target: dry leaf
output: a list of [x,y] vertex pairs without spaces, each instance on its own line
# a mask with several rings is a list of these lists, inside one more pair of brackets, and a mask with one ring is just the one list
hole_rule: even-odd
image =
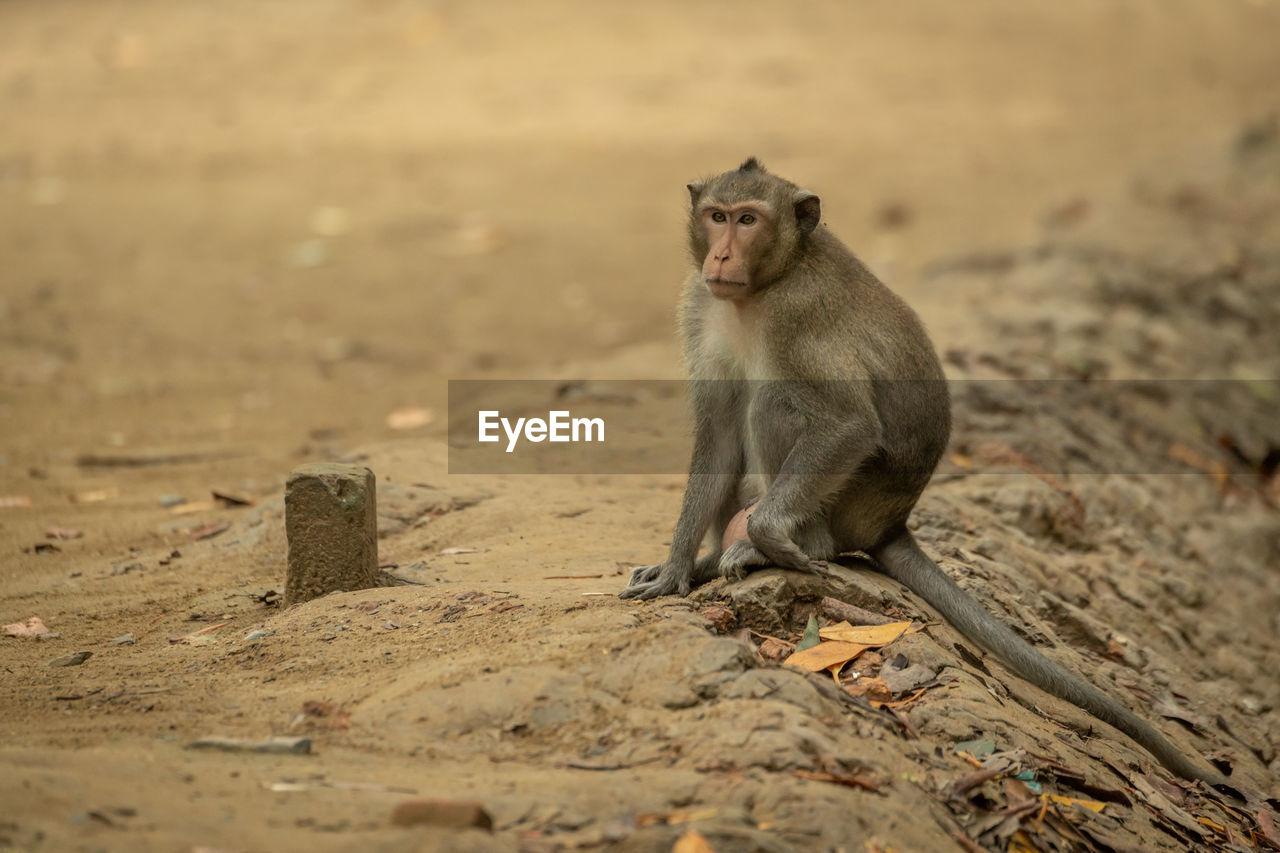
[[1257,816],[1257,821],[1261,835],[1274,847],[1280,850],[1280,833],[1277,833],[1274,813],[1265,806],[1259,809]]
[[758,652],[763,659],[780,663],[794,651],[794,645],[778,638],[767,637],[758,648]]
[[1103,802],[1069,797],[1061,795],[1051,794],[1044,794],[1041,799],[1046,799],[1060,805],[1071,806],[1080,806],[1091,811],[1100,813],[1104,809],[1107,804]]
[[715,853],[714,849],[703,835],[694,830],[690,829],[676,841],[672,848],[672,853]]
[[882,679],[876,678],[862,678],[845,686],[846,692],[852,697],[865,696],[871,701],[886,704],[892,700],[892,693]]
[[416,429],[430,424],[434,419],[434,412],[430,409],[419,407],[403,407],[390,412],[386,418],[387,426],[394,430],[407,430]]
[[871,647],[887,645],[900,637],[910,626],[911,622],[893,622],[882,625],[853,626],[845,621],[837,624],[821,628],[818,633],[823,639],[861,645]]
[[1196,820],[1200,823],[1212,829],[1220,835],[1226,835],[1227,833],[1225,827],[1205,817],[1197,817]]
[[229,529],[231,525],[229,522],[216,522],[192,528],[185,528],[181,531],[193,541],[197,541],[213,537]]
[[810,780],[828,782],[871,791],[879,791],[879,785],[873,780],[864,776],[849,774],[835,774],[828,772],[813,771],[801,769],[792,770],[794,776]]
[[302,719],[312,721],[312,727],[322,731],[336,731],[349,729],[351,725],[350,713],[344,708],[334,702],[317,700],[306,700],[302,706]]
[[66,540],[80,538],[84,535],[81,530],[55,526],[48,528],[45,532],[45,537],[51,539]]
[[103,502],[119,496],[119,489],[115,487],[102,488],[104,489],[91,490],[70,495],[69,498],[73,503],[90,503]]
[[439,551],[440,555],[458,555],[478,553],[478,550],[474,548],[460,547],[450,547]]
[[1021,829],[1010,838],[1006,853],[1039,853],[1039,849],[1030,843],[1028,837]]
[[1214,482],[1216,487],[1221,490],[1225,487],[1229,479],[1227,468],[1220,462],[1209,458],[1192,448],[1184,444],[1173,442],[1167,450],[1168,457],[1208,474]]
[[7,636],[21,637],[30,636],[39,636],[50,632],[39,616],[33,616],[22,622],[13,623],[3,626],[3,634]]
[[188,642],[232,624],[231,620],[219,623],[207,626],[184,636],[176,637],[169,637],[169,643],[174,644]]
[[[870,703],[877,708],[899,708],[915,702],[918,698],[930,689],[929,686],[918,690],[910,696],[901,700],[891,701],[885,701],[869,698]],[[872,679],[877,681],[882,679]]]
[[844,642],[822,642],[818,646],[794,653],[785,660],[783,664],[797,666],[815,672],[826,669],[838,664],[843,664],[855,658],[869,647],[868,646]]
[[28,496],[13,495],[9,496],[0,496],[0,508],[7,508],[26,507],[31,505],[31,501]]

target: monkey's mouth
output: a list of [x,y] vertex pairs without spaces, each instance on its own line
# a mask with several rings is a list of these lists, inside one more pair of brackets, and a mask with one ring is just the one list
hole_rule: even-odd
[[704,281],[713,295],[721,298],[737,296],[747,287],[746,283],[717,278],[709,278]]

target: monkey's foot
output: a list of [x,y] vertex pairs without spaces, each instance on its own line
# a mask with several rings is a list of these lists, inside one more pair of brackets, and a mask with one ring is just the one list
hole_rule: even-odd
[[771,559],[750,543],[739,541],[730,546],[720,558],[719,569],[721,576],[730,581],[739,581],[744,579],[753,568],[775,567],[818,574],[822,574],[829,570],[829,565],[826,561],[805,559],[802,564],[780,565],[778,561]]
[[657,565],[638,568],[634,570],[628,585],[618,596],[623,599],[631,599],[646,600],[665,595],[674,595],[687,596],[691,589],[688,571],[682,572],[664,563]]
[[752,567],[763,567],[773,565],[771,561],[752,544],[746,541],[736,541],[721,555],[718,565],[718,569],[721,576],[730,581],[744,580]]

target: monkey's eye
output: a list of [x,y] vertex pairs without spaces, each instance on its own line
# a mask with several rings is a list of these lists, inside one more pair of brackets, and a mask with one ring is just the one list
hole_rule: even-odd
[[712,221],[719,223],[725,222],[727,218],[723,212],[719,211],[714,211],[711,215]]
[[739,223],[745,225],[749,225],[753,224],[756,220],[756,216],[752,214],[748,213],[742,215],[739,219]]

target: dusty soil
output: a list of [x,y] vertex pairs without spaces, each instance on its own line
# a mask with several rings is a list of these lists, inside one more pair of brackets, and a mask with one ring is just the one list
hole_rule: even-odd
[[[914,3],[863,9],[834,5],[315,2],[189,4],[14,1],[0,15],[0,625],[39,616],[56,637],[0,639],[0,847],[23,850],[667,849],[693,831],[726,850],[1244,849],[1276,842],[1280,605],[1274,381],[1280,373],[1280,163],[1276,133],[1279,6],[1265,2]],[[684,485],[680,475],[450,476],[445,442],[449,378],[633,379],[678,376],[671,309],[686,260],[681,238],[685,180],[733,165],[748,153],[822,194],[827,222],[923,315],[958,384],[954,448],[917,512],[918,536],[958,580],[1058,662],[1097,681],[1184,747],[1228,772],[1243,801],[1178,784],[1124,737],[1019,681],[854,557],[821,585],[773,571],[681,601],[620,602],[628,567],[661,559]],[[382,563],[412,584],[334,595],[283,611],[283,479],[297,463],[356,460],[378,473]],[[762,633],[793,642],[821,593],[926,625],[859,664],[870,677],[898,656],[937,673],[923,695],[886,711],[758,655]],[[480,801],[494,831],[392,826],[391,807],[415,796]],[[310,736],[311,756],[202,752],[183,747],[206,736]],[[1103,388],[1104,408],[1044,404],[1030,380],[1055,377]],[[955,743],[988,738],[1006,769],[980,784]],[[1105,384],[1128,378],[1216,381],[1189,395]],[[1015,772],[1052,794],[1105,802],[1102,812],[1040,801]],[[680,400],[653,400],[655,425],[679,433]],[[431,412],[430,424],[394,430],[386,418],[404,406]],[[211,488],[252,499],[253,507],[209,505]],[[45,665],[78,650],[94,653],[77,667]]]

